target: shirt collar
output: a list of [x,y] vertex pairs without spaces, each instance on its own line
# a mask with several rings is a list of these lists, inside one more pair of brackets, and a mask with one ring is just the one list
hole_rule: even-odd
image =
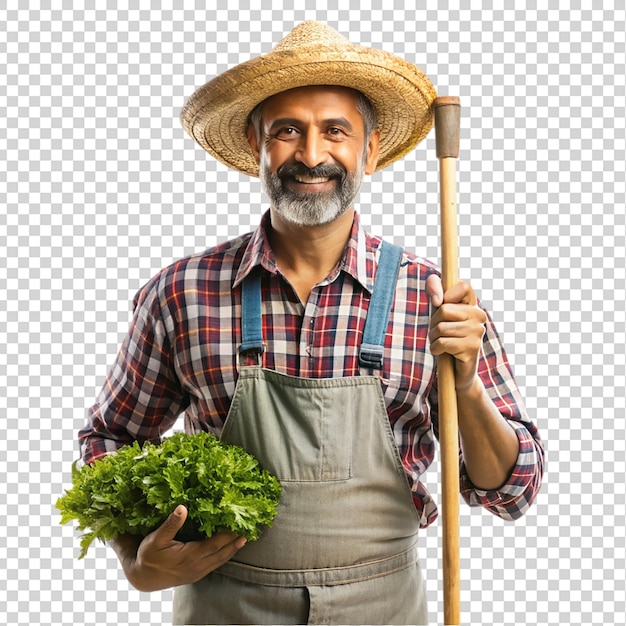
[[262,217],[260,225],[252,233],[233,283],[233,287],[237,287],[248,274],[256,267],[260,265],[270,272],[277,273],[277,268],[273,252],[271,249],[267,235],[267,231],[270,224],[269,209]]
[[[340,270],[348,273],[366,289],[371,293],[373,288],[372,263],[367,263],[368,258],[372,259],[381,242],[364,231],[358,214],[355,210],[351,233],[342,258],[337,267],[331,274],[328,280],[332,282]],[[271,248],[267,232],[270,227],[270,214],[269,210],[264,213],[257,229],[252,233],[233,283],[234,288],[257,266],[261,266],[270,273],[278,273],[274,254]]]

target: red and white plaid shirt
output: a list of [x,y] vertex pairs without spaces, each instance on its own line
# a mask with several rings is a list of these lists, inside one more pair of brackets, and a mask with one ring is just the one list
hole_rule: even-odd
[[[294,377],[319,378],[357,376],[361,373],[358,357],[381,240],[363,231],[356,215],[344,256],[333,272],[313,289],[305,305],[278,270],[266,233],[270,214],[266,213],[257,231],[176,262],[159,273],[136,294],[132,325],[95,405],[88,411],[88,422],[79,434],[83,462],[89,463],[135,440],[158,442],[184,411],[187,432],[210,431],[219,436],[230,406],[238,376],[238,348],[241,341],[241,281],[256,265],[262,265],[263,336],[267,348],[262,356],[262,366]],[[436,360],[430,355],[428,338],[430,307],[425,288],[426,277],[439,269],[429,262],[404,253],[387,332],[381,383],[392,429],[423,526],[427,526],[437,515],[436,506],[420,479],[434,459],[437,426],[437,391]],[[528,417],[495,328],[489,318],[478,372],[495,405],[516,430],[520,445],[518,460],[506,484],[496,491],[482,491],[473,487],[465,470],[461,453],[461,493],[470,506],[482,505],[504,519],[516,519],[531,505],[540,487],[543,470],[543,448],[536,427]]]

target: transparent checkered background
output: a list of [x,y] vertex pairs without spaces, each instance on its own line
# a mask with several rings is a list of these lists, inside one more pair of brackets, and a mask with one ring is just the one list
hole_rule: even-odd
[[[623,2],[604,1],[602,10],[581,10],[582,2],[483,3],[427,3],[408,11],[399,0],[300,0],[296,11],[289,2],[217,0],[218,9],[171,8],[143,11],[110,3],[44,2],[40,8],[15,10],[0,2],[0,196],[0,521],[0,622],[9,624],[166,623],[171,620],[171,591],[143,595],[128,586],[111,551],[99,545],[81,562],[73,528],[60,526],[53,502],[70,483],[70,464],[78,456],[75,438],[128,326],[131,299],[138,288],[169,262],[254,228],[266,204],[257,181],[227,170],[202,152],[181,130],[177,113],[196,86],[237,63],[265,52],[304,18],[326,21],[352,40],[400,54],[425,69],[442,95],[460,95],[463,107],[459,184],[461,275],[472,282],[495,317],[529,407],[546,442],[548,463],[544,486],[535,507],[515,524],[501,522],[486,512],[462,507],[462,611],[464,624],[625,624],[625,255],[625,14]],[[368,228],[434,259],[438,258],[438,185],[432,135],[407,158],[371,178],[364,188],[359,209]],[[442,623],[439,523],[423,533],[421,547],[433,623]],[[426,478],[431,489],[438,494],[437,467]]]

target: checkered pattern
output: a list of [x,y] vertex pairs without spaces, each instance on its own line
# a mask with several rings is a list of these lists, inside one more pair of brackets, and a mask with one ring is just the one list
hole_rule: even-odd
[[[547,446],[547,472],[537,505],[514,525],[480,511],[461,507],[462,613],[465,624],[625,624],[626,567],[625,301],[626,13],[621,2],[592,3],[603,9],[580,10],[584,3],[544,2],[516,9],[462,8],[455,1],[406,11],[403,2],[312,0],[290,3],[231,1],[213,9],[159,10],[93,9],[106,4],[45,2],[44,8],[0,9],[0,319],[0,477],[0,564],[0,622],[9,624],[166,623],[171,619],[171,592],[140,594],[128,586],[111,551],[101,546],[80,563],[73,529],[59,526],[53,502],[70,480],[70,464],[77,456],[76,435],[128,328],[130,301],[137,288],[170,261],[254,228],[265,205],[258,182],[227,170],[204,154],[183,132],[176,117],[186,97],[205,80],[247,58],[264,53],[302,19],[322,19],[354,41],[400,54],[424,68],[442,95],[460,95],[463,107],[459,177],[461,275],[471,281],[493,314],[531,411]],[[367,229],[438,259],[437,165],[432,135],[408,157],[374,176],[364,187],[359,209]],[[421,547],[433,623],[441,623],[440,526],[424,531]],[[437,468],[430,468],[427,483],[433,494],[439,494]]]

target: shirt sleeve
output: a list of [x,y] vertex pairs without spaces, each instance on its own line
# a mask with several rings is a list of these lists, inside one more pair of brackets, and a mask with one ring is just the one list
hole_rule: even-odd
[[[468,476],[461,449],[459,449],[460,475],[460,490],[463,498],[469,506],[482,506],[504,520],[514,520],[522,516],[532,504],[540,489],[544,466],[544,449],[537,427],[528,415],[499,336],[489,313],[486,326],[478,372],[483,384],[494,404],[516,432],[519,442],[519,451],[517,461],[505,484],[496,490],[482,490],[475,487]],[[435,385],[430,395],[433,409],[433,424],[438,435],[437,402],[437,390]]]
[[134,315],[127,335],[94,405],[88,410],[87,423],[79,432],[78,437],[82,462],[87,464],[115,451],[122,446],[137,441],[159,443],[163,433],[170,429],[188,404],[188,400],[175,372],[173,353],[162,317],[159,293],[159,275],[146,285],[134,298]]

